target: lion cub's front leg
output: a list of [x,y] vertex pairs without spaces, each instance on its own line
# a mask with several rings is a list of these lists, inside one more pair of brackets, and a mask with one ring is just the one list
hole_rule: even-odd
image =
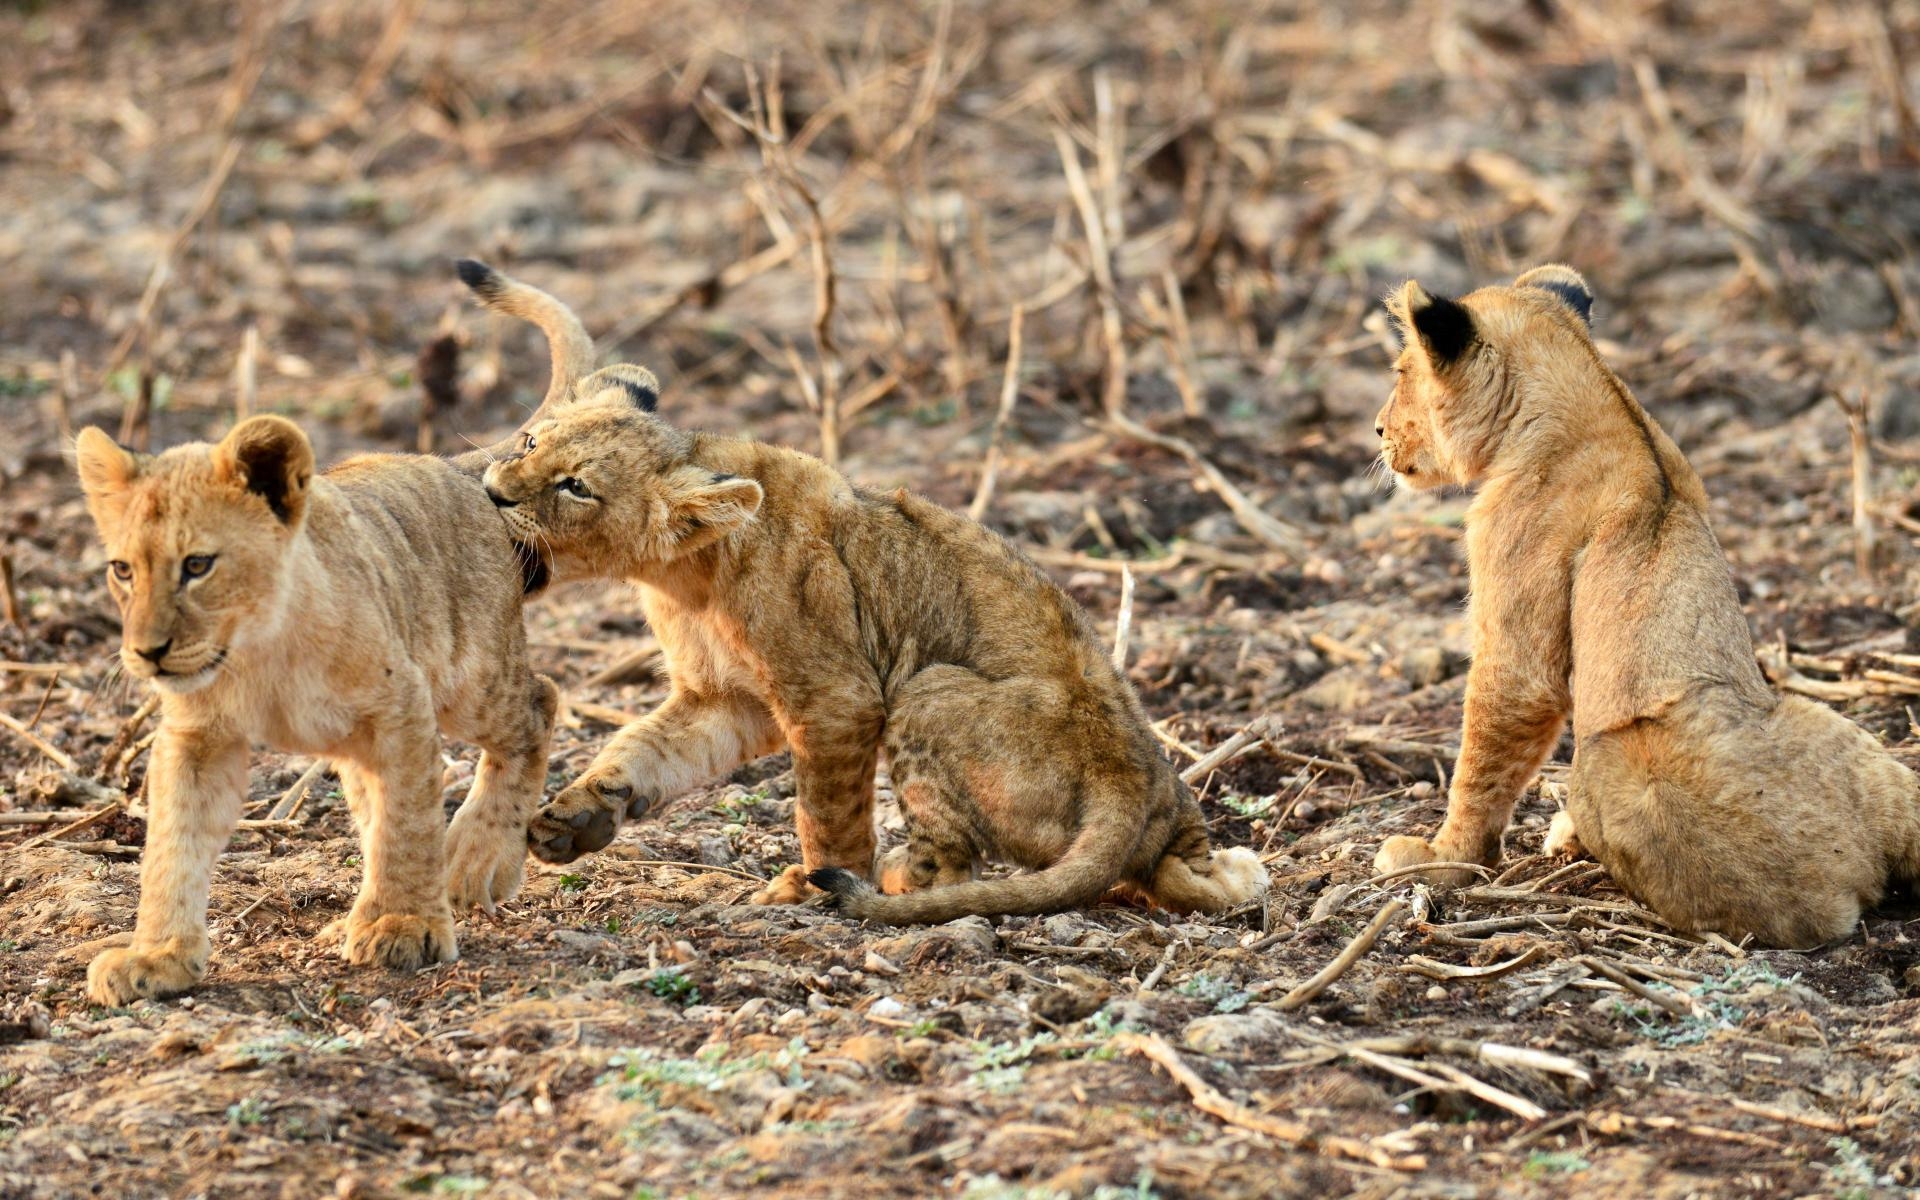
[[342,953],[350,962],[409,971],[459,957],[447,889],[443,818],[439,797],[438,732],[423,682],[411,716],[391,719],[373,735],[360,761],[343,765],[342,778],[361,837],[364,871],[360,893],[346,920]]
[[86,993],[95,1004],[118,1006],[187,991],[203,978],[211,948],[205,924],[212,869],[239,819],[245,796],[247,751],[244,740],[228,734],[163,725],[154,747],[148,782],[149,830],[142,865],[139,909],[131,945],[104,950],[89,964]]
[[662,800],[779,748],[785,741],[763,703],[740,694],[706,695],[677,689],[658,709],[619,731],[595,757],[587,770],[536,814],[527,837],[532,852],[546,862],[564,864],[609,845],[625,820],[641,818]]
[[[1544,764],[1563,728],[1570,705],[1567,683],[1571,659],[1566,596],[1571,585],[1563,567],[1538,562],[1526,530],[1506,530],[1491,521],[1469,530],[1469,557],[1473,582],[1474,654],[1466,688],[1461,747],[1450,791],[1446,819],[1431,841],[1400,835],[1385,841],[1374,862],[1376,872],[1385,874],[1431,862],[1458,862],[1490,867],[1500,862],[1503,836],[1520,794]],[[1473,879],[1472,871],[1453,869],[1421,873],[1418,878],[1442,886],[1459,886]]]

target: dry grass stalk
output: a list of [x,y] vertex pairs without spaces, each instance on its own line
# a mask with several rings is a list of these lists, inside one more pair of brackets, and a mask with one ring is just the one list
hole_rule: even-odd
[[89,827],[123,809],[122,800],[115,800],[69,823],[33,836],[13,849],[16,855],[47,842]]
[[1356,935],[1330,963],[1312,977],[1287,993],[1275,1006],[1281,1011],[1288,1012],[1301,1008],[1323,992],[1343,975],[1372,948],[1382,931],[1407,908],[1407,903],[1394,897],[1380,909],[1366,928]]
[[1005,427],[1011,416],[1018,398],[1024,318],[1024,307],[1016,302],[1010,313],[1008,331],[1008,349],[998,408],[989,433],[989,442],[980,481],[967,514],[975,521],[981,520],[990,504],[995,486],[1002,452],[1001,444]]
[[1226,763],[1254,749],[1268,737],[1278,732],[1278,724],[1264,718],[1255,721],[1233,735],[1229,739],[1205,754],[1180,774],[1182,781],[1191,785]]
[[149,694],[123,724],[113,740],[102,753],[94,778],[102,783],[122,764],[122,760],[129,755],[129,748],[134,745],[144,724],[159,708],[159,698],[157,694]]
[[1266,512],[1249,498],[1194,446],[1183,439],[1154,432],[1123,414],[1114,414],[1109,418],[1108,427],[1117,434],[1176,453],[1186,460],[1202,477],[1210,489],[1221,499],[1242,529],[1271,548],[1298,561],[1307,558],[1307,545],[1300,531]]
[[1234,1101],[1200,1077],[1171,1044],[1155,1034],[1120,1033],[1111,1043],[1118,1049],[1144,1057],[1160,1066],[1189,1093],[1195,1107],[1231,1125],[1259,1133],[1296,1147],[1335,1157],[1348,1158],[1396,1171],[1420,1171],[1428,1163],[1424,1155],[1398,1153],[1361,1139],[1318,1133],[1305,1125],[1251,1109]]
[[406,43],[407,34],[418,11],[418,0],[397,0],[389,12],[387,21],[374,48],[365,60],[350,92],[325,115],[307,122],[293,133],[294,144],[303,149],[315,145],[337,131],[357,122],[364,113],[368,101],[388,74]]
[[1855,537],[1855,564],[1857,573],[1864,579],[1871,577],[1875,542],[1871,448],[1870,437],[1871,391],[1863,387],[1852,401],[1837,394],[1835,400],[1847,419],[1850,446],[1852,521]]
[[331,766],[326,758],[317,758],[282,794],[269,809],[267,819],[277,821],[289,821],[295,816],[303,805],[312,787]]
[[1055,127],[1054,136],[1071,195],[1080,217],[1088,246],[1089,262],[1106,354],[1106,364],[1102,393],[1102,409],[1110,421],[1124,418],[1128,369],[1123,324],[1113,272],[1112,254],[1106,234],[1106,222],[1092,192],[1079,157],[1079,152],[1065,128]]
[[19,607],[16,589],[14,565],[11,555],[0,553],[0,612],[11,625],[24,630],[25,622]]
[[1531,1101],[1488,1083],[1448,1064],[1438,1063],[1430,1064],[1437,1075],[1400,1056],[1370,1049],[1363,1043],[1339,1043],[1297,1030],[1288,1030],[1292,1035],[1311,1044],[1337,1050],[1356,1060],[1423,1087],[1442,1092],[1462,1092],[1512,1113],[1524,1120],[1537,1121],[1547,1118],[1548,1111]]
[[10,730],[23,741],[68,772],[78,773],[78,766],[70,756],[38,735],[28,725],[0,710],[0,726]]
[[125,362],[135,346],[145,336],[164,286],[171,274],[173,262],[199,225],[212,211],[241,153],[242,145],[238,140],[229,139],[223,147],[194,204],[173,232],[153,268],[136,310],[133,322],[114,347],[100,373],[101,379],[111,377]]
[[1126,668],[1133,612],[1135,580],[1131,570],[1122,568],[1122,586],[1112,658],[1115,668],[1124,675]]
[[1577,961],[1594,973],[1614,983],[1644,1000],[1680,1017],[1689,1017],[1697,1015],[1698,1004],[1677,993],[1658,991],[1630,975],[1627,971],[1611,962],[1596,956],[1581,956]]
[[79,397],[79,377],[77,357],[72,348],[62,349],[60,356],[57,387],[53,391],[53,398],[56,427],[63,449],[73,443],[74,435],[71,415],[72,407]]
[[257,367],[259,352],[259,333],[257,324],[250,323],[244,331],[240,349],[236,358],[234,375],[235,385],[235,422],[246,420],[253,412],[257,396]]

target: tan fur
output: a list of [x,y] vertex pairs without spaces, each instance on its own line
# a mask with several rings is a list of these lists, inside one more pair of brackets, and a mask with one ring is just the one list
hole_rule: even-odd
[[[1265,869],[1246,849],[1211,855],[1199,806],[1160,754],[1132,690],[1112,666],[1079,607],[1008,545],[981,526],[909,494],[862,491],[817,459],[763,443],[677,431],[651,414],[652,376],[618,365],[579,381],[574,403],[552,407],[528,427],[517,453],[490,466],[485,479],[519,538],[542,551],[557,577],[605,576],[633,581],[668,664],[673,690],[661,708],[615,735],[584,774],[537,815],[530,837],[536,855],[559,862],[607,845],[621,821],[746,760],[790,746],[797,776],[797,818],[803,861],[758,895],[762,903],[804,898],[808,872],[841,867],[862,882],[874,867],[873,774],[883,746],[911,828],[910,841],[882,866],[889,885],[911,895],[848,894],[854,914],[895,922],[940,921],[971,913],[1039,912],[1091,902],[1122,882],[1175,909],[1224,909],[1265,889]],[[1009,880],[973,881],[981,857],[999,858],[1035,871]]]
[[[345,926],[344,954],[352,961],[408,968],[457,957],[451,905],[491,907],[519,887],[525,854],[525,827],[540,796],[557,691],[525,664],[518,567],[506,529],[479,486],[443,460],[408,456],[365,456],[315,477],[310,443],[292,422],[263,415],[241,423],[219,445],[190,444],[150,457],[129,453],[96,428],[83,431],[77,445],[80,478],[110,560],[109,586],[123,616],[122,660],[129,674],[152,680],[161,697],[161,719],[146,786],[150,821],[132,946],[104,951],[89,966],[88,994],[110,1006],[185,990],[203,977],[210,946],[205,926],[211,870],[241,814],[251,741],[334,759],[362,839],[365,881]],[[485,750],[471,791],[448,831],[441,812],[437,730],[477,743]]]
[[[1409,283],[1388,302],[1407,334],[1397,386],[1378,420],[1386,463],[1410,486],[1476,485],[1466,524],[1474,638],[1461,745],[1445,822],[1430,843],[1410,836],[1388,839],[1375,861],[1382,872],[1433,860],[1496,864],[1514,802],[1548,757],[1570,714],[1576,743],[1568,809],[1552,833],[1556,850],[1588,849],[1626,889],[1678,927],[1802,948],[1846,935],[1892,881],[1920,876],[1920,782],[1861,729],[1821,705],[1773,693],[1760,673],[1728,568],[1708,525],[1705,489],[1678,449],[1600,359],[1581,314],[1591,295],[1572,269],[1549,265],[1452,303]],[[1457,883],[1465,872],[1434,873]]]

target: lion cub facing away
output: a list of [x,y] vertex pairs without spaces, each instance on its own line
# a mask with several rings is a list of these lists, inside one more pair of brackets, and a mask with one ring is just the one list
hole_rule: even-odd
[[[316,477],[307,436],[283,417],[244,420],[218,445],[188,444],[151,457],[125,451],[98,429],[84,429],[77,443],[79,478],[109,556],[108,586],[123,615],[122,663],[161,693],[161,719],[148,777],[150,821],[133,943],[99,953],[88,969],[89,998],[108,1006],[179,992],[198,983],[207,965],[210,871],[241,816],[251,740],[334,759],[361,838],[365,881],[345,925],[345,957],[406,969],[457,957],[452,904],[491,906],[518,889],[525,855],[525,826],[540,798],[557,691],[527,667],[521,618],[521,574],[511,540],[478,483],[442,460],[418,456],[363,455]],[[442,810],[437,730],[478,743],[484,750],[472,790],[447,831]]]
[[1445,821],[1431,843],[1412,837],[1389,838],[1375,861],[1381,872],[1438,860],[1494,865],[1515,800],[1551,751],[1570,712],[1576,742],[1567,808],[1549,835],[1549,849],[1587,848],[1625,888],[1676,926],[1800,948],[1845,936],[1892,882],[1920,877],[1920,783],[1866,732],[1822,705],[1773,692],[1760,673],[1728,567],[1708,525],[1704,487],[1677,448],[1600,359],[1589,334],[1590,290],[1571,268],[1547,265],[1453,302],[1408,282],[1388,303],[1406,336],[1395,387],[1377,422],[1386,463],[1408,486],[1479,485],[1466,521],[1474,640],[1461,747]]
[[[797,782],[797,819],[803,859],[755,898],[762,903],[801,900],[810,881],[835,892],[853,915],[894,922],[938,922],[969,914],[1036,913],[1088,903],[1123,884],[1172,909],[1218,911],[1263,892],[1267,876],[1256,855],[1242,847],[1212,854],[1197,801],[1161,756],[1133,691],[1107,659],[1081,609],[1005,542],[977,524],[908,494],[866,492],[812,456],[750,441],[675,430],[653,414],[657,385],[643,368],[617,365],[568,383],[573,401],[547,410],[523,431],[518,451],[488,468],[485,481],[519,540],[542,548],[556,577],[595,575],[633,581],[669,666],[672,692],[661,708],[615,735],[583,775],[537,815],[529,837],[535,855],[559,863],[608,845],[622,820],[745,760],[791,746]],[[883,745],[911,834],[879,867],[883,895],[867,884],[876,846],[872,812],[877,754]],[[486,304],[578,325],[563,305],[522,303],[531,289],[470,263],[461,272]],[[988,882],[972,878],[982,856],[1008,860],[1034,873]],[[547,331],[555,347],[579,340]]]

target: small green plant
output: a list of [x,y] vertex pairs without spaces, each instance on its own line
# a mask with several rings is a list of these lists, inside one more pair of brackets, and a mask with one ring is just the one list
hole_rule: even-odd
[[559,880],[559,885],[562,890],[572,892],[584,891],[588,886],[589,881],[584,875],[573,873],[562,874]]
[[235,1126],[255,1126],[264,1121],[266,1114],[265,1106],[255,1097],[248,1097],[230,1105],[226,1111],[227,1120]]
[[605,932],[611,935],[617,935],[621,933],[623,928],[622,922],[618,916],[609,916],[606,920],[604,926]]
[[1836,1200],[1870,1200],[1876,1190],[1894,1186],[1893,1176],[1877,1173],[1868,1155],[1853,1139],[1843,1136],[1830,1139],[1827,1145],[1834,1151],[1838,1161],[1827,1165],[1826,1170],[1834,1185]]
[[19,949],[19,945],[14,939],[0,939],[0,952],[13,952]]
[[1231,1013],[1246,1007],[1253,1000],[1250,994],[1240,989],[1229,980],[1215,978],[1201,972],[1176,987],[1176,992],[1210,1003],[1216,1013]]
[[667,1086],[680,1085],[718,1092],[730,1078],[749,1072],[770,1069],[785,1072],[785,1086],[799,1090],[807,1086],[800,1066],[808,1050],[805,1040],[796,1037],[782,1050],[774,1054],[759,1053],[743,1059],[728,1060],[725,1046],[711,1047],[691,1059],[661,1057],[650,1049],[638,1049],[609,1060],[619,1074],[603,1076],[600,1082],[617,1084],[617,1098],[657,1107]]
[[1590,1162],[1577,1152],[1568,1150],[1564,1151],[1541,1151],[1531,1154],[1522,1168],[1522,1174],[1530,1178],[1542,1178],[1554,1175],[1569,1174],[1585,1170],[1591,1166]]
[[1276,794],[1263,797],[1251,797],[1235,795],[1221,796],[1219,803],[1242,818],[1249,819],[1265,816],[1272,811],[1278,798]]
[[[971,1180],[962,1196],[964,1200],[1070,1200],[1074,1194],[1064,1189],[1053,1189],[1042,1186],[1010,1183],[993,1174]],[[1160,1200],[1160,1194],[1153,1186],[1153,1176],[1151,1170],[1143,1170],[1132,1186],[1119,1186],[1104,1184],[1085,1194],[1088,1200]]]
[[994,1094],[1005,1094],[1016,1090],[1023,1080],[1027,1063],[1038,1050],[1054,1045],[1059,1039],[1053,1033],[1041,1033],[1012,1042],[991,1043],[981,1042],[974,1043],[972,1083]]
[[680,967],[664,967],[654,973],[641,985],[653,995],[683,1007],[700,1003],[702,993]]

